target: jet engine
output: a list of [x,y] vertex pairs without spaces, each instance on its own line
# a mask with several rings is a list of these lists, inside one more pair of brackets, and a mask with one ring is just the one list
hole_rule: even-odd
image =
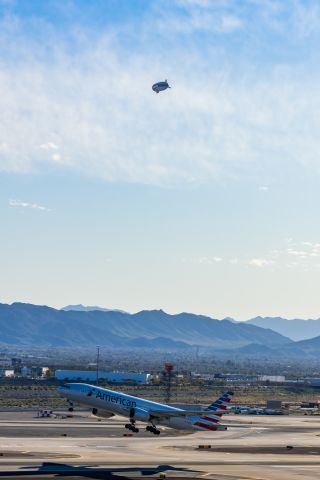
[[98,408],[92,408],[92,415],[99,417],[108,418],[112,417],[116,414],[113,413],[102,410],[103,411],[96,409]]
[[130,419],[146,422],[150,421],[150,415],[146,410],[139,408],[131,408],[130,413]]

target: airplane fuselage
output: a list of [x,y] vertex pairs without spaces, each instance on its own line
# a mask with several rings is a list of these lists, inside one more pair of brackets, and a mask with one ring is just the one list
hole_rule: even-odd
[[[207,412],[204,411],[204,416],[193,415],[189,416],[179,416],[184,410],[178,408],[129,395],[119,392],[92,385],[80,383],[68,383],[58,389],[61,395],[65,396],[69,401],[87,405],[96,410],[102,412],[119,415],[139,421],[153,424],[154,421],[158,424],[181,430],[216,430],[221,429],[210,421],[204,419]],[[157,410],[160,416],[156,417],[149,413]],[[169,416],[164,416],[167,411]]]

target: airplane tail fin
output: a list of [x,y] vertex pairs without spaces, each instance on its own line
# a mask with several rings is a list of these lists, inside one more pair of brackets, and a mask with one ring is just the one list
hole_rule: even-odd
[[220,421],[223,414],[228,410],[228,406],[234,394],[235,393],[231,391],[227,391],[214,402],[210,405],[207,408],[199,418],[194,424],[198,429],[203,430],[225,430],[228,428],[225,426],[220,424]]
[[222,414],[223,413],[227,410],[228,410],[229,403],[230,403],[234,394],[235,393],[231,391],[227,391],[210,405],[207,407],[206,411],[209,411],[216,414],[218,412]]

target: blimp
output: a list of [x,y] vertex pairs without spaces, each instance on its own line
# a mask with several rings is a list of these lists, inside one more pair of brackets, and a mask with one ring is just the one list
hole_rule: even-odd
[[152,86],[152,90],[157,93],[158,93],[167,89],[168,88],[172,88],[169,85],[167,80],[163,81],[161,81],[156,83]]

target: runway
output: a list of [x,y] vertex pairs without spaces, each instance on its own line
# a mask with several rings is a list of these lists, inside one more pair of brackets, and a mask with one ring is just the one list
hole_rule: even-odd
[[[320,417],[228,416],[224,423],[231,425],[226,432],[200,432],[188,434],[163,428],[159,437],[144,431],[144,424],[138,425],[141,429],[140,433],[128,438],[122,435],[128,432],[123,428],[124,420],[118,417],[98,422],[96,418],[64,418],[36,419],[31,412],[10,414],[0,412],[0,477],[5,478],[76,478],[105,478],[114,479],[159,478],[165,474],[167,479],[196,479],[200,478],[228,480],[240,479],[261,480],[281,479],[285,480],[318,479],[320,466]],[[199,445],[211,445],[210,449],[199,449]]]

